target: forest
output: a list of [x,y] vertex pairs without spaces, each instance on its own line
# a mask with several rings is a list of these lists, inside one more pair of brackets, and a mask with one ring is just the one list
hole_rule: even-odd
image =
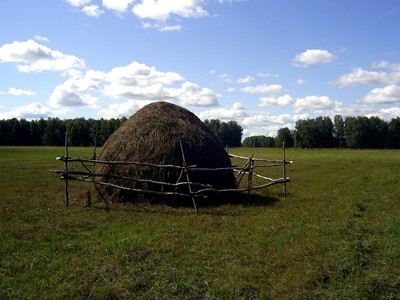
[[[56,118],[34,120],[28,121],[24,119],[14,119],[0,120],[0,146],[61,146],[65,144],[65,132],[68,132],[68,145],[73,146],[92,146],[96,143],[97,146],[102,146],[108,138],[121,124],[127,120],[126,118],[114,119],[91,119],[79,118],[63,120]],[[217,137],[219,137],[224,146],[237,147],[241,146],[242,133],[243,129],[235,121],[223,122],[219,120],[206,120],[204,122]]]
[[[374,116],[343,117],[337,114],[332,121],[329,116],[306,119],[301,119],[296,122],[294,131],[286,127],[278,130],[276,137],[261,135],[247,137],[242,141],[243,129],[236,121],[222,122],[218,119],[204,120],[205,125],[220,139],[224,146],[233,147],[264,147],[269,148],[282,147],[284,141],[286,147],[309,148],[343,148],[366,149],[400,149],[400,117],[394,118],[389,122]],[[0,120],[0,146],[60,146],[65,144],[65,132],[68,131],[68,144],[72,146],[92,146],[95,142],[100,147],[110,136],[127,118],[113,119],[91,119],[79,118],[63,120],[56,118],[34,120],[14,119]]]
[[301,119],[296,122],[294,131],[286,127],[279,129],[276,137],[258,136],[253,136],[245,138],[243,142],[243,147],[281,147],[284,141],[286,147],[309,148],[342,148],[365,149],[400,149],[400,117],[394,118],[389,122],[374,116],[370,117],[363,116],[353,117],[343,117],[337,114],[333,120],[328,116],[311,119]]

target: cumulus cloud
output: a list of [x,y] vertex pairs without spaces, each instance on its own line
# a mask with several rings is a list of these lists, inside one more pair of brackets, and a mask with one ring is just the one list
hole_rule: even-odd
[[389,121],[392,119],[394,119],[400,116],[400,107],[393,107],[389,108],[381,109],[377,112],[372,114],[367,115],[368,117],[373,116],[377,116],[387,121]]
[[278,97],[266,97],[260,98],[260,102],[259,107],[274,106],[282,106],[280,107],[286,106],[292,103],[295,100],[289,95],[288,94]]
[[107,83],[104,87],[104,94],[114,98],[125,98],[135,100],[154,100],[161,99],[165,97],[164,85],[172,85],[182,81],[183,77],[177,73],[173,72],[161,72],[152,67],[136,62],[134,62],[126,66],[113,68],[106,76]]
[[208,119],[232,120],[243,118],[247,116],[247,109],[239,102],[235,102],[231,107],[217,108],[212,109],[201,112],[198,115],[199,118],[203,120]]
[[[74,107],[85,106],[95,108],[99,108],[101,97],[105,98],[133,100],[124,105],[132,105],[138,101],[157,101],[162,100],[176,102],[182,105],[199,106],[209,107],[218,105],[217,95],[210,89],[201,87],[193,83],[185,81],[183,77],[177,73],[173,72],[163,72],[159,71],[155,68],[137,62],[133,62],[126,66],[113,68],[110,72],[103,72],[91,70],[87,71],[84,75],[78,73],[61,84],[56,87],[49,99],[49,103],[55,107]],[[121,104],[117,103],[109,108],[114,110],[111,115],[116,115]],[[107,114],[103,111],[100,113],[105,116]]]
[[253,77],[249,75],[246,76],[241,78],[240,78],[235,82],[240,83],[249,83],[255,80],[254,77]]
[[189,18],[198,18],[208,16],[208,12],[203,8],[204,0],[183,0],[179,1],[161,0],[141,0],[139,3],[134,5],[132,11],[136,16],[142,19],[150,19],[163,22],[167,21],[172,15],[176,15],[180,17]]
[[102,3],[105,8],[121,13],[125,12],[128,8],[130,4],[134,2],[134,0],[103,0]]
[[271,85],[264,84],[262,85],[252,86],[248,86],[241,89],[243,92],[250,93],[255,94],[253,93],[270,94],[274,94],[279,92],[283,90],[283,87],[284,86],[275,84]]
[[21,95],[28,96],[35,96],[38,94],[30,90],[17,89],[17,88],[12,87],[8,89],[8,94],[18,96],[23,96]]
[[334,83],[341,87],[352,86],[362,84],[379,84],[386,81],[387,79],[387,72],[367,71],[361,68],[356,68],[351,72],[347,74],[340,76]]
[[353,69],[350,73],[342,75],[332,83],[341,87],[345,87],[366,84],[396,84],[400,83],[400,64],[391,64],[385,60],[380,62],[376,62],[372,64],[372,69],[384,69],[379,71],[371,71],[363,69],[359,67]]
[[49,42],[49,39],[46,37],[41,36],[39,35],[35,35],[34,38],[35,40],[45,42]]
[[66,0],[69,4],[75,7],[79,7],[84,6],[90,3],[91,2],[93,1],[91,0]]
[[66,113],[66,111],[65,110],[55,111],[39,103],[32,103],[30,104],[16,107],[12,110],[7,112],[1,113],[0,114],[0,119],[9,119],[13,118],[22,119],[33,119],[46,118],[55,115],[61,115]]
[[158,29],[160,32],[175,31],[179,31],[183,28],[182,27],[181,25],[169,25],[171,26],[165,25],[167,26],[162,26],[158,27]]
[[284,127],[288,127],[289,129],[293,129],[295,124],[297,120],[309,118],[307,114],[288,114],[274,115],[268,112],[261,111],[259,112],[251,113],[245,118],[241,121],[241,125],[245,127],[247,132],[253,132],[253,134],[259,134],[270,135],[274,136],[279,129]]
[[185,106],[187,105],[194,106],[199,106],[210,107],[218,105],[217,95],[211,89],[205,88],[201,88],[197,85],[189,82],[184,82],[180,88],[168,88],[164,90],[166,91],[165,95],[167,99],[175,99]]
[[104,11],[100,9],[98,5],[89,5],[91,6],[87,6],[83,7],[81,11],[85,13],[87,15],[93,17],[98,17],[103,14],[104,14]]
[[257,73],[258,76],[264,78],[271,77],[275,78],[279,78],[279,75],[271,73],[261,72]]
[[337,57],[326,50],[316,49],[309,49],[302,53],[296,55],[294,59],[293,60],[293,65],[297,67],[308,67],[309,65],[323,63],[329,63],[333,61],[333,60]]
[[85,64],[84,60],[77,58],[76,56],[64,54],[60,51],[54,50],[39,44],[33,40],[28,40],[24,42],[13,41],[13,43],[4,45],[0,47],[0,62],[4,62],[17,63],[17,67],[20,72],[31,72],[54,71],[68,71],[75,68],[83,68]]
[[98,111],[98,115],[106,119],[128,117],[144,106],[153,102],[154,101],[144,101],[132,100],[128,100],[128,101],[121,103],[116,103],[109,105],[107,109],[101,109]]
[[91,95],[91,91],[92,92],[99,89],[100,82],[105,78],[104,73],[91,70],[88,70],[84,76],[78,77],[70,78],[63,83],[57,86],[54,90],[49,99],[49,103],[54,107],[80,107],[85,106],[95,108],[99,108],[99,99]]
[[388,86],[374,89],[365,96],[364,101],[368,103],[379,104],[383,104],[400,103],[400,86],[396,85],[390,85]]
[[306,110],[312,111],[315,113],[320,114],[330,110],[337,110],[341,109],[342,105],[340,102],[331,100],[329,97],[325,96],[305,96],[307,97],[297,99],[294,105],[296,113]]

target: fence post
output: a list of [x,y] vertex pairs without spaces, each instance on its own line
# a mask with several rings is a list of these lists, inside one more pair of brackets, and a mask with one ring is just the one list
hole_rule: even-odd
[[186,162],[183,148],[182,143],[181,141],[180,144],[180,145],[183,162],[183,165],[186,176],[189,191],[192,197],[192,201],[194,206],[195,211],[198,212],[197,207],[195,199],[192,193],[192,190],[190,182],[189,173],[189,169]]
[[286,199],[287,194],[286,183],[286,161],[285,148],[285,144],[284,140],[282,144],[283,156],[283,171],[284,185],[283,190],[284,188],[284,196]]
[[66,130],[65,135],[65,154],[66,156],[64,161],[65,167],[65,188],[66,202],[66,206],[69,207],[69,201],[68,184],[68,161],[69,157],[68,148],[68,133]]

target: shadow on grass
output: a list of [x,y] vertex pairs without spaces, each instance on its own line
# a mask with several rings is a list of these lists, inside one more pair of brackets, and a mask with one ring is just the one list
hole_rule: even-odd
[[[176,212],[176,209],[183,208],[194,208],[194,204],[192,199],[187,197],[165,196],[152,197],[140,195],[134,195],[129,200],[117,203],[108,204],[104,202],[95,204],[90,207],[109,210],[117,209],[138,210],[136,209],[157,212],[165,212],[172,209]],[[225,206],[236,207],[264,207],[272,205],[278,202],[280,198],[267,195],[261,195],[257,193],[226,193],[222,194],[214,194],[210,195],[206,198],[196,198],[195,200],[198,210],[211,209],[217,209]]]

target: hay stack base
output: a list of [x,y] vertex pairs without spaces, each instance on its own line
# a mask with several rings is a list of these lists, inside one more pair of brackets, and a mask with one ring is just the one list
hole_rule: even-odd
[[[134,202],[141,198],[142,194],[125,189],[112,188],[113,184],[131,189],[159,192],[191,193],[196,191],[196,183],[211,186],[216,189],[236,189],[236,184],[233,171],[228,169],[219,171],[213,170],[197,172],[190,172],[177,168],[158,168],[151,165],[195,166],[202,169],[231,168],[230,158],[218,138],[192,112],[176,105],[165,102],[156,102],[143,107],[132,116],[106,141],[98,158],[99,161],[118,161],[147,163],[143,165],[129,164],[96,164],[94,173],[109,175],[96,178],[98,182],[108,183],[109,185],[93,184],[91,191],[91,198],[111,202],[119,202],[123,201]],[[180,182],[187,182],[190,180],[194,185],[175,185]],[[168,184],[162,186],[156,182],[163,182]],[[130,180],[126,178],[133,178],[136,180]]]

